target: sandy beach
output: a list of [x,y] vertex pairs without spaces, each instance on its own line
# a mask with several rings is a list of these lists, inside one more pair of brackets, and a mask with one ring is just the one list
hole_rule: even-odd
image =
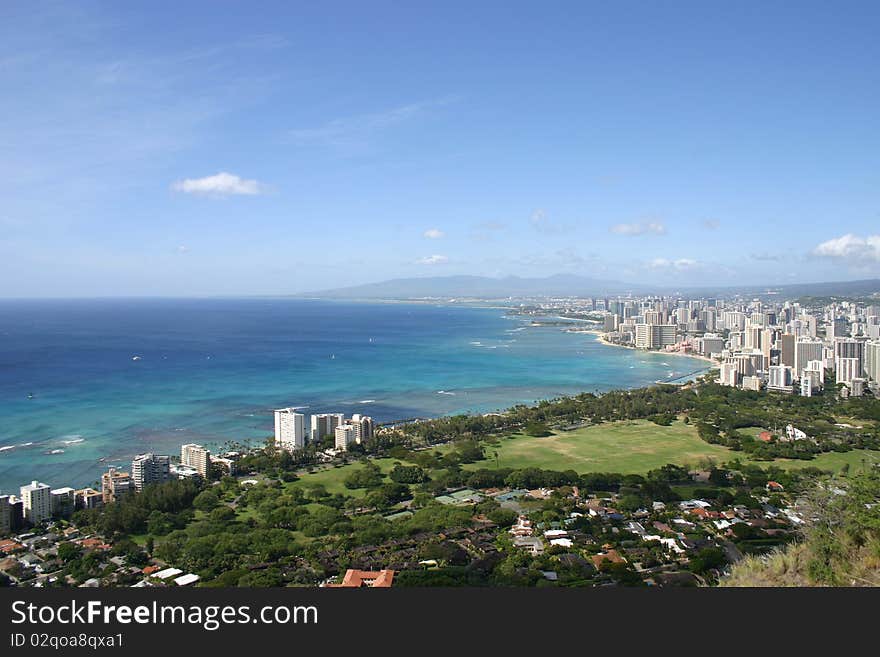
[[664,355],[681,356],[702,360],[713,365],[716,369],[720,363],[710,357],[693,353],[688,353],[677,351],[653,350],[642,350],[630,345],[622,345],[608,341],[605,337],[605,332],[592,329],[577,329],[570,332],[590,334],[596,336],[596,340],[604,345],[609,346],[647,352]]

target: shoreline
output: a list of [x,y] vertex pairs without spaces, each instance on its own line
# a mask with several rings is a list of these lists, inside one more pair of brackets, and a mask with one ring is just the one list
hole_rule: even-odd
[[[31,453],[19,455],[18,450],[8,449],[1,452],[5,457],[8,451],[17,453],[9,459],[1,458],[8,467],[8,487],[14,491],[22,481],[29,481],[35,477],[42,480],[52,481],[53,485],[91,485],[109,465],[119,463],[122,468],[129,457],[123,453],[131,449],[132,455],[150,450],[174,455],[184,442],[196,442],[214,450],[230,440],[258,446],[270,432],[268,428],[264,431],[258,430],[252,433],[247,429],[237,432],[220,431],[216,433],[194,428],[200,435],[178,441],[177,436],[165,435],[156,443],[147,444],[124,438],[109,442],[105,440],[103,434],[94,436],[87,441],[93,443],[76,459],[69,459],[65,457],[57,462],[44,462],[45,456],[37,457]],[[589,333],[596,336],[596,341],[612,346],[624,346],[606,342],[602,337],[602,331],[584,326],[588,319],[556,316],[556,320],[571,323],[571,327],[562,331],[573,333]],[[530,319],[538,318],[507,313],[507,307],[467,306],[458,305],[465,310],[490,311],[528,324]],[[486,406],[486,412],[475,408],[463,412],[479,414],[490,412],[505,411],[519,403],[516,399],[505,398]],[[444,404],[439,404],[435,410],[420,409],[415,415],[432,419],[456,415],[462,411],[441,410]],[[535,395],[527,404],[533,406],[551,396],[536,390]],[[645,376],[638,385],[623,386],[633,390],[654,384]],[[570,358],[574,358],[575,345],[580,341],[575,339],[567,350]],[[575,385],[580,392],[590,390],[589,386],[580,381]],[[345,407],[346,414],[356,410]],[[674,355],[688,355],[670,351]],[[28,474],[17,475],[16,471]],[[21,481],[12,481],[17,476]]]
[[608,341],[605,337],[605,332],[597,330],[579,330],[571,332],[582,333],[586,333],[595,336],[595,340],[603,345],[633,350],[635,351],[666,356],[666,355],[691,358],[701,360],[714,366],[706,369],[716,369],[719,363],[710,357],[702,355],[677,351],[649,350],[642,350],[630,345],[622,345]]

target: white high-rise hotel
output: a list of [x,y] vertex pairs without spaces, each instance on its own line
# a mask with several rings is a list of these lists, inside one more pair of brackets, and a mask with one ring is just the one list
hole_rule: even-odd
[[37,481],[32,481],[31,484],[21,487],[20,490],[24,514],[28,521],[35,525],[51,517],[51,487]]
[[290,451],[304,448],[306,440],[305,431],[305,416],[292,408],[278,409],[274,411],[275,427],[275,442],[277,447]]
[[209,451],[203,447],[197,444],[186,444],[181,447],[181,464],[193,468],[206,480],[209,478],[211,460]]
[[171,461],[169,456],[165,455],[156,455],[152,453],[145,453],[137,456],[133,459],[131,469],[131,480],[136,491],[141,492],[147,485],[162,483],[171,480],[170,469]]

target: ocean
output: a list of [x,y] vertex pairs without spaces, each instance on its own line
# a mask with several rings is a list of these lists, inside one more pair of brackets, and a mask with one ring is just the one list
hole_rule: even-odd
[[504,309],[410,303],[363,303],[263,298],[256,299],[0,300],[0,492],[17,493],[19,486],[35,479],[55,487],[91,485],[109,465],[127,467],[133,455],[147,451],[178,454],[180,445],[194,441],[218,448],[228,441],[259,443],[273,433],[273,408],[299,405],[306,413],[335,412],[368,414],[379,422],[466,412],[487,412],[567,394],[635,387],[705,368],[703,360],[641,352],[603,345],[592,335],[566,332],[558,326],[530,326],[531,318],[508,316]]

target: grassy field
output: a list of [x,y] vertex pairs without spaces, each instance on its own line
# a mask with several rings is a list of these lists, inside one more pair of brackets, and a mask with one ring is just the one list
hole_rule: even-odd
[[849,464],[851,472],[863,470],[867,464],[869,466],[875,463],[880,463],[880,451],[868,450],[853,450],[845,453],[829,452],[817,455],[815,459],[808,461],[785,459],[777,459],[774,464],[784,469],[797,469],[807,467],[815,467],[829,471],[838,472],[844,465]]
[[[557,470],[572,469],[580,473],[598,472],[642,473],[666,464],[697,465],[700,461],[709,458],[719,464],[737,458],[747,460],[744,454],[702,441],[693,426],[677,421],[669,426],[660,426],[648,421],[638,420],[602,424],[566,432],[554,432],[553,436],[538,438],[517,434],[511,438],[502,439],[497,447],[486,446],[487,460],[466,466],[470,469],[495,466],[494,451],[498,452],[498,466],[511,468],[534,467]],[[863,459],[880,461],[880,452],[853,451],[845,453],[825,453],[810,461],[778,459],[773,463],[787,469],[811,466],[837,471],[847,462],[851,468],[860,467]],[[771,462],[757,462],[766,466]]]
[[[334,494],[338,493],[353,497],[361,497],[366,493],[366,489],[347,489],[344,485],[343,480],[352,470],[364,467],[362,463],[354,463],[336,468],[332,467],[312,473],[304,474],[298,481],[287,484],[292,488],[311,486],[318,484],[324,485],[329,494]],[[371,459],[371,462],[378,466],[383,473],[387,474],[398,460],[389,458]]]
[[502,439],[498,447],[486,446],[487,460],[467,468],[487,467],[487,463],[494,465],[494,452],[498,451],[498,466],[511,468],[534,467],[556,470],[572,469],[580,473],[602,472],[641,473],[668,463],[689,464],[696,465],[701,459],[710,458],[719,462],[731,459],[731,452],[726,448],[706,443],[700,439],[692,426],[676,420],[671,426],[660,426],[648,421],[639,420],[609,423],[582,428],[567,432],[556,432],[551,436],[538,438],[517,434],[510,438]]

